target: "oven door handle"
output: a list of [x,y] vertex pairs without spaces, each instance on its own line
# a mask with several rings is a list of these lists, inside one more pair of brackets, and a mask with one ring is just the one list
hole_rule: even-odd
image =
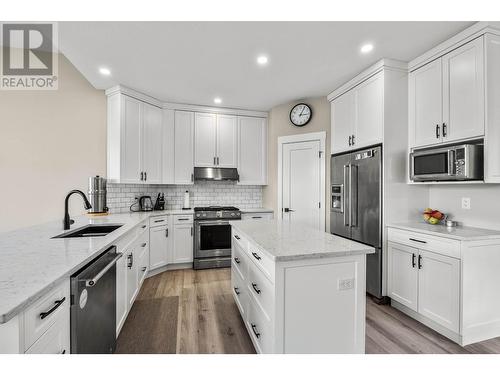
[[196,222],[198,226],[216,225],[229,225],[229,221],[225,220],[223,221],[198,221]]

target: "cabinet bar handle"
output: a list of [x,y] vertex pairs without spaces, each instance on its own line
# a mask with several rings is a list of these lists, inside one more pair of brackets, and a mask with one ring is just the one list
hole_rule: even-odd
[[147,181],[147,172],[144,172],[144,181]]
[[148,244],[146,243],[144,243],[140,245],[142,246],[141,247],[145,248],[144,247]]
[[188,218],[179,218],[176,220],[181,221],[186,221],[190,219]]
[[261,216],[253,216],[252,219],[260,219],[263,217]]
[[426,244],[427,242],[425,241],[412,238],[409,238],[410,241],[421,243]]
[[257,253],[253,252],[252,253],[252,254],[254,257],[255,258],[258,260],[261,260],[261,258]]
[[233,288],[237,296],[238,295],[240,294],[239,289],[238,287],[235,287]]
[[422,257],[420,254],[418,257],[418,269],[422,269]]
[[63,298],[54,302],[54,306],[52,308],[45,312],[40,313],[40,319],[44,319],[55,311],[58,307],[62,305],[66,299],[64,296]]
[[127,263],[127,267],[130,269],[131,269],[133,265],[133,255],[132,253],[127,256],[128,265]]
[[238,240],[240,240],[240,237],[238,235],[234,235],[234,237]]
[[217,165],[219,165],[219,157],[217,155]]
[[443,123],[442,126],[442,133],[443,137],[446,137],[447,135],[447,127],[446,123]]
[[146,225],[144,225],[143,224],[142,229],[145,229],[146,227]]
[[213,164],[216,165],[216,158],[215,155],[213,159],[215,160],[213,160]]
[[436,138],[439,138],[440,136],[440,128],[439,124],[436,124],[436,131],[435,129],[436,133]]
[[241,261],[238,257],[234,257],[234,261],[238,264],[242,263],[241,262]]
[[140,180],[143,181],[144,177],[144,176],[143,172],[140,172],[140,177],[141,175]]
[[256,293],[259,294],[261,293],[261,290],[257,288],[257,284],[255,283],[253,283],[251,284]]
[[355,135],[352,135],[352,145],[356,144],[355,143]]
[[195,181],[194,180],[194,176],[192,172],[191,177],[191,182]]
[[147,269],[147,267],[143,267],[141,268],[142,272],[145,272]]
[[350,147],[351,145],[351,136],[349,136],[349,138],[348,143]]
[[253,332],[257,339],[258,338],[260,337],[260,333],[256,330],[256,325],[252,323],[251,326]]
[[412,267],[415,268],[416,264],[416,256],[413,252],[412,257]]
[[193,227],[191,227],[190,230],[191,236],[193,236]]
[[162,220],[154,220],[155,223],[164,222],[164,219],[160,219]]
[[165,232],[166,236],[167,238],[169,234],[168,229],[167,227],[165,231],[166,233]]

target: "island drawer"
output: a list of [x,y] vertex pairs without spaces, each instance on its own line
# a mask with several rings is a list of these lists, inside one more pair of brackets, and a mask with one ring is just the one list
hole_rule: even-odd
[[136,227],[134,233],[135,231],[135,236],[139,236],[143,233],[149,230],[149,224],[148,220],[145,220]]
[[252,295],[255,300],[260,306],[268,318],[271,319],[273,315],[274,309],[274,286],[262,272],[257,267],[253,266],[249,267],[249,271],[247,281],[247,286],[250,295]]
[[63,320],[69,322],[70,306],[70,284],[68,279],[42,297],[24,312],[24,338],[25,350],[35,343],[48,329],[58,321]]
[[266,254],[256,246],[249,242],[248,247],[248,255],[254,264],[256,264],[269,280],[274,283],[274,261]]
[[460,241],[441,237],[424,234],[412,231],[403,230],[394,228],[388,228],[388,241],[393,242],[436,253],[457,258],[460,259]]
[[241,219],[244,220],[272,220],[273,218],[273,213],[244,213],[241,215]]
[[246,252],[248,248],[248,241],[241,233],[234,229],[234,226],[232,229],[232,238],[233,242],[235,242]]
[[240,274],[243,280],[246,280],[248,274],[248,270],[249,262],[252,262],[248,258],[244,251],[239,245],[235,239],[233,239],[232,254],[232,265]]
[[70,323],[66,316],[63,318],[59,319],[24,353],[28,354],[70,354]]
[[162,215],[164,216],[160,216],[152,217],[149,219],[150,227],[156,227],[169,224],[169,219],[168,215]]
[[252,299],[249,298],[248,308],[247,313],[248,313],[246,325],[257,352],[269,354],[274,352],[273,347],[273,326],[272,321],[268,319],[258,304],[252,303]]
[[236,269],[232,268],[231,273],[231,282],[232,292],[236,303],[243,319],[245,321],[247,317],[248,297],[246,288],[245,287],[245,282],[241,278],[241,277]]

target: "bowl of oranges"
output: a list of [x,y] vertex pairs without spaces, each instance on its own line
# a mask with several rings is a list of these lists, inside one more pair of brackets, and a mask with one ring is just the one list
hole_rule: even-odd
[[447,216],[438,210],[435,210],[430,208],[426,208],[423,213],[423,217],[424,221],[430,224],[434,225],[438,224],[447,217]]

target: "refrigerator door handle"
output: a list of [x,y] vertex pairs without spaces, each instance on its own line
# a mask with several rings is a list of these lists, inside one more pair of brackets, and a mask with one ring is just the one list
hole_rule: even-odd
[[343,165],[343,180],[342,199],[343,216],[344,220],[344,226],[349,226],[348,219],[347,221],[348,213],[350,216],[350,208],[347,208],[346,205],[345,201],[346,195],[346,190],[349,191],[349,206],[350,204],[350,184],[347,183],[346,173],[349,168],[349,165]]
[[349,189],[350,193],[349,202],[349,227],[357,227],[357,223],[358,199],[357,195],[358,189],[358,184],[357,165],[350,165],[349,172]]

